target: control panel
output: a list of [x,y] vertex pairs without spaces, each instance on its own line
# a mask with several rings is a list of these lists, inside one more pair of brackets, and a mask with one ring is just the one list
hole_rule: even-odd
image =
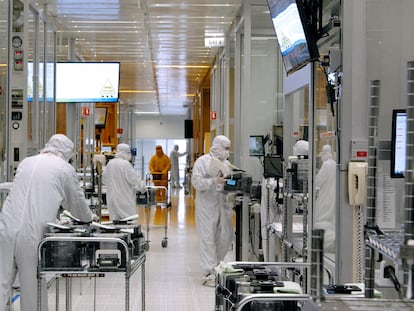
[[12,10],[13,22],[10,38],[9,47],[9,53],[10,57],[9,62],[11,68],[10,73],[10,80],[9,105],[8,130],[9,134],[8,157],[8,178],[12,179],[19,163],[27,154],[28,135],[27,116],[28,112],[27,91],[27,57],[25,52],[27,49],[27,44],[25,41],[25,4],[20,0],[13,0]]

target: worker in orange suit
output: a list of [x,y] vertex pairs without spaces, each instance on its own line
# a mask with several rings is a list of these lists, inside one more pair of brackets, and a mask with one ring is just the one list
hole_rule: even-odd
[[[154,186],[161,186],[168,187],[168,173],[171,168],[171,162],[169,158],[163,151],[162,146],[158,145],[157,144],[156,148],[156,152],[151,158],[149,164],[149,171],[152,176]],[[165,202],[165,196],[166,194],[164,189],[158,189],[156,195],[156,202]]]

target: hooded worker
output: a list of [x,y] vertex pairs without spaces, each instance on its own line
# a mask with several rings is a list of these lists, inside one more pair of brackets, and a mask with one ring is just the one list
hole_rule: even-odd
[[[232,218],[232,207],[225,204],[225,193],[219,190],[225,181],[224,177],[231,171],[228,159],[231,142],[226,136],[218,135],[213,140],[209,153],[198,158],[195,163],[192,172],[192,184],[196,191],[196,221],[200,242],[200,259],[203,276],[202,285],[214,286],[215,282],[214,268],[224,259],[231,245],[233,237]],[[216,170],[212,170],[210,166],[217,166],[221,167],[220,171],[216,174]],[[217,165],[217,160],[222,165]]]
[[179,146],[175,144],[173,149],[170,153],[171,169],[171,184],[172,188],[183,188],[180,184],[179,167],[179,157],[186,155],[189,152],[185,152],[181,153],[177,150],[179,150]]
[[335,239],[335,217],[336,195],[336,162],[333,158],[331,147],[330,145],[324,145],[322,148],[322,164],[315,178],[315,187],[317,195],[315,203],[314,220],[314,227],[317,229],[325,229],[324,240],[324,251],[331,253],[335,251],[335,247],[334,243]]
[[[171,168],[171,162],[168,156],[164,153],[161,145],[155,146],[156,152],[151,158],[149,164],[149,169],[150,173],[153,177],[154,186],[168,187],[168,173]],[[166,195],[166,189],[158,189],[156,193],[156,201],[159,202],[165,201]]]
[[[92,222],[92,214],[89,208],[83,192],[80,186],[75,169],[67,162],[73,155],[74,145],[69,138],[61,134],[57,134],[52,136],[38,155],[25,158],[17,168],[12,187],[3,206],[0,221],[0,310],[4,309],[9,298],[9,293],[19,271],[21,302],[21,311],[28,311],[37,310],[38,285],[37,280],[38,245],[42,239],[47,223],[55,221],[60,206],[69,211],[74,216],[84,222]],[[47,310],[47,293],[46,284],[42,283],[42,310]]]
[[296,156],[308,156],[309,152],[309,145],[308,141],[304,140],[298,140],[293,147],[293,155]]
[[131,150],[129,145],[124,143],[117,144],[115,158],[110,160],[103,173],[103,182],[107,188],[107,204],[110,218],[112,221],[122,219],[137,214],[136,205],[136,191],[145,192],[146,190],[146,184],[137,174],[130,162],[131,158]]
[[159,177],[155,177],[154,179],[161,180],[165,182],[168,182],[168,172],[170,171],[171,167],[171,162],[168,156],[164,153],[161,145],[157,145],[155,149],[156,149],[156,153],[151,157],[149,164],[149,169],[151,174],[154,175],[159,175]]

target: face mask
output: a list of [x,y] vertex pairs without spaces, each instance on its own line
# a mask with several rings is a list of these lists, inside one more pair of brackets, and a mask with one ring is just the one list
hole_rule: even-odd
[[230,154],[231,153],[227,150],[222,150],[219,152],[218,153],[217,157],[221,160],[227,160]]

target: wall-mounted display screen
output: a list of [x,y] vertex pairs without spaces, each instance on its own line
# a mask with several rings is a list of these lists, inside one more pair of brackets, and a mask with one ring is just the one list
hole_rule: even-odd
[[319,54],[316,42],[311,36],[306,20],[303,5],[300,0],[267,0],[268,5],[272,21],[276,34],[281,54],[287,74],[293,73],[310,62],[319,58]]
[[119,95],[119,85],[120,63],[116,62],[107,63],[99,62],[69,62],[67,63],[57,63],[56,80],[56,98],[57,102],[96,102],[117,102]]
[[264,136],[262,135],[251,135],[249,138],[249,155],[252,156],[263,156],[265,155],[264,146]]
[[393,110],[392,119],[392,126],[391,149],[391,178],[403,178],[406,167],[406,147],[407,125],[407,114],[406,110],[402,109]]
[[[118,102],[119,95],[120,63],[116,62],[66,62],[56,64],[56,101],[67,103],[86,103],[90,102],[94,103],[105,102]],[[46,91],[47,100],[52,102],[53,98],[53,63],[48,63],[46,68],[47,70],[47,85],[49,86]],[[29,61],[27,71],[28,87],[27,96],[29,101],[33,101],[33,63]],[[40,89],[43,90],[43,64],[39,64],[39,77]],[[39,94],[39,100],[42,100],[43,94]]]

